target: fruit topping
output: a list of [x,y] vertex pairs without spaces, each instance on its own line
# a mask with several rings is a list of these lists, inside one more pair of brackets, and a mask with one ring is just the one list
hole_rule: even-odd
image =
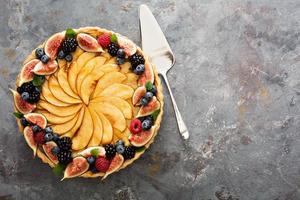
[[123,48],[126,54],[126,55],[131,56],[136,53],[137,49],[135,44],[132,41],[125,37],[121,36],[119,36],[118,39],[118,43],[121,48]]
[[154,82],[154,74],[153,69],[150,63],[148,62],[150,61],[146,61],[144,67],[145,65],[145,70],[143,74],[141,75],[140,76],[138,82],[141,85],[145,85],[148,81],[152,83]]
[[13,90],[10,91],[13,93],[14,101],[15,106],[17,110],[23,114],[26,114],[32,112],[36,107],[36,105],[31,104],[23,100],[20,94]]
[[57,142],[58,147],[62,150],[70,150],[72,145],[72,141],[70,137],[63,137],[61,138],[60,138]]
[[149,117],[145,119],[144,119],[142,123],[142,128],[143,130],[147,130],[151,129],[151,128],[153,124],[152,119],[153,118]]
[[53,129],[52,128],[48,126],[48,127],[45,128],[45,133],[51,133],[52,134],[53,133]]
[[92,156],[90,156],[87,158],[87,162],[91,165],[94,165],[96,160],[96,158]]
[[121,154],[124,153],[125,149],[125,147],[126,146],[122,145],[118,144],[120,145],[116,145],[116,149],[117,153]]
[[53,141],[57,143],[60,138],[59,137],[56,133],[53,133]]
[[48,142],[47,142],[43,145],[42,146],[43,149],[48,158],[55,164],[58,164],[58,158],[57,160],[56,154],[53,153],[53,149],[57,147],[56,143],[52,141]]
[[125,58],[123,58],[117,57],[116,60],[118,65],[121,65],[125,63]]
[[145,60],[142,55],[140,55],[137,53],[133,54],[133,55],[129,57],[129,61],[130,61],[133,68],[134,69],[140,64],[144,64],[145,62]]
[[104,157],[101,157],[101,156],[97,158],[95,162],[95,166],[98,171],[101,172],[106,172],[108,169],[110,165],[110,161],[108,160]]
[[27,92],[23,92],[21,95],[21,96],[23,100],[28,102],[29,98],[29,93]]
[[73,58],[71,54],[69,54],[65,56],[65,60],[68,62],[71,62]]
[[21,98],[25,101],[32,104],[35,103],[37,103],[40,99],[40,93],[38,89],[36,87],[33,91],[29,92],[25,91],[22,93],[21,94]]
[[40,62],[36,65],[32,71],[36,74],[39,75],[49,75],[53,73],[57,70],[58,66],[58,64],[56,60],[51,60],[45,64],[41,62]]
[[135,74],[140,75],[144,73],[145,69],[145,68],[144,64],[138,64],[140,65],[136,66],[137,67],[133,70]]
[[129,140],[132,145],[136,147],[141,147],[148,143],[151,139],[153,137],[155,128],[157,126],[152,126],[152,128],[148,130],[143,131],[138,134],[132,134],[129,136]]
[[65,164],[67,164],[71,162],[72,160],[72,152],[68,150],[69,151],[66,151],[60,150],[58,154],[57,153],[57,157],[59,161],[59,163],[67,165]]
[[85,51],[90,52],[104,52],[101,46],[100,46],[95,38],[87,34],[83,33],[79,33],[77,36],[77,39],[79,47]]
[[78,45],[78,44],[75,38],[66,38],[62,43],[60,49],[61,47],[61,50],[65,53],[70,53],[75,51]]
[[42,56],[45,55],[44,49],[42,48],[38,48],[35,50],[35,54],[38,59],[41,59]]
[[135,150],[133,146],[126,146],[123,154],[122,154],[125,160],[126,159],[130,159],[134,158],[135,154]]
[[111,42],[108,46],[108,53],[112,56],[116,56],[119,49],[119,48],[118,44]]
[[85,158],[80,156],[79,157],[75,157],[72,162],[68,164],[65,170],[63,179],[62,180],[66,178],[71,178],[79,176],[84,173],[89,169],[89,164]]
[[57,155],[60,151],[59,147],[57,146],[53,146],[53,148],[51,150],[52,154]]
[[123,140],[118,140],[115,144],[116,146],[120,145],[124,146],[125,144]]
[[23,132],[25,139],[30,148],[33,150],[34,154],[34,156],[36,155],[37,145],[37,144],[34,139],[34,134],[32,130],[32,127],[28,126],[26,127],[25,128]]
[[51,59],[55,59],[57,55],[59,48],[61,45],[61,44],[65,37],[65,34],[63,33],[56,33],[48,39],[45,45],[44,50],[46,55]]
[[117,55],[115,55],[119,58],[125,58],[125,54],[126,56],[124,49],[120,48],[119,50],[118,48]]
[[30,61],[24,65],[21,71],[20,76],[20,80],[18,84],[19,86],[26,82],[28,82],[32,80],[33,80],[34,76],[34,73],[32,71],[35,66],[39,61],[38,59],[34,59]]
[[132,134],[139,134],[137,133],[141,132],[142,128],[142,125],[140,120],[138,119],[133,119],[131,122],[129,129]]
[[153,93],[152,92],[148,92],[145,94],[145,98],[149,101],[151,101],[151,100],[153,97]]
[[27,83],[23,83],[20,87],[17,88],[17,92],[20,94],[24,93],[22,92],[26,92],[30,93],[36,89],[32,82],[25,82]]
[[84,150],[77,155],[80,155],[87,158],[87,157],[92,156],[96,157],[101,156],[105,156],[105,151],[104,147],[100,146],[95,146],[97,147],[90,147]]
[[45,116],[41,114],[37,113],[28,113],[30,114],[25,114],[24,116],[27,121],[38,126],[42,129],[46,128],[47,124],[47,120]]
[[141,117],[149,115],[160,108],[160,104],[156,97],[154,96],[150,102],[146,105],[143,105],[140,109],[138,113],[138,117]]
[[53,134],[51,133],[45,133],[45,141],[48,142],[53,140]]
[[104,177],[103,176],[102,180],[106,178],[109,174],[111,174],[119,169],[122,165],[124,161],[124,157],[120,154],[116,154],[114,158],[111,161],[109,165],[109,167],[106,171],[106,173]]
[[66,55],[64,51],[62,50],[61,49],[58,53],[58,57],[57,55],[58,59],[64,59]]
[[107,48],[110,42],[110,35],[109,33],[105,33],[98,37],[98,40],[97,40],[100,45],[104,48]]
[[33,125],[32,128],[33,133],[37,133],[43,130],[37,125]]
[[42,63],[46,64],[50,59],[47,55],[43,55],[40,59]]
[[116,149],[114,145],[112,144],[108,144],[104,146],[106,154],[105,153],[106,158],[110,160],[111,159],[115,156],[116,152]]
[[45,139],[45,133],[42,131],[35,133],[34,136],[34,141],[38,144],[44,144],[46,142]]
[[146,94],[146,88],[143,86],[141,86],[137,88],[134,93],[132,97],[132,103],[134,106],[139,105],[140,105],[140,101],[142,97]]
[[29,123],[24,117],[20,119],[21,124],[24,128],[25,127],[29,125]]
[[149,103],[148,97],[147,99],[145,96],[141,98],[140,101],[140,105],[145,106]]

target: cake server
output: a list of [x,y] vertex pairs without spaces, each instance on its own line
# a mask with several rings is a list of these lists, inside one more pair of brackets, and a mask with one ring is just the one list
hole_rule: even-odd
[[142,49],[150,56],[151,60],[156,66],[158,72],[163,78],[169,91],[172,102],[174,109],[180,134],[181,134],[184,139],[189,139],[189,133],[180,113],[170,87],[167,77],[167,72],[171,69],[175,62],[175,57],[158,23],[150,10],[145,4],[140,6],[139,14],[140,20],[140,27],[142,42]]

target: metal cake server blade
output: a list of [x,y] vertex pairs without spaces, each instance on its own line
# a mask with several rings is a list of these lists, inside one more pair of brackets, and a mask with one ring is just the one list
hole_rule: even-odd
[[158,72],[163,78],[169,91],[172,102],[174,109],[180,134],[181,134],[184,139],[189,139],[189,133],[180,113],[170,87],[167,77],[167,73],[169,69],[171,69],[175,62],[175,58],[173,53],[159,25],[152,13],[148,7],[148,6],[143,4],[140,7],[139,15],[140,19],[140,27],[142,42],[142,49],[150,56],[151,60],[156,66]]

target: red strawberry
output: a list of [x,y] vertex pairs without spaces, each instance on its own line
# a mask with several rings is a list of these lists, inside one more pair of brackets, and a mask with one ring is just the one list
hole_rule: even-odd
[[41,132],[39,132],[35,134],[34,135],[34,141],[38,144],[44,144],[45,142],[45,137],[44,139],[45,135],[45,134],[42,130]]
[[98,37],[98,42],[103,48],[107,48],[110,43],[110,34],[108,33],[104,33],[104,34]]
[[140,120],[138,119],[133,119],[131,122],[130,126],[129,128],[131,133],[133,134],[137,134],[141,132],[142,130],[142,124]]
[[101,156],[97,158],[95,162],[95,166],[98,171],[101,172],[106,172],[108,170],[110,163],[111,162],[104,157],[101,157]]

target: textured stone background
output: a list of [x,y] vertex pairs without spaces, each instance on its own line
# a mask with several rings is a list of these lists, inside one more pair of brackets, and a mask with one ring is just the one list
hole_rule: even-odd
[[168,75],[179,107],[190,130],[191,139],[184,144],[178,133],[169,95],[165,92],[166,102],[165,113],[160,133],[155,142],[142,158],[129,168],[113,175],[103,182],[99,180],[76,179],[60,182],[58,177],[54,177],[50,168],[37,159],[32,159],[32,153],[26,145],[22,136],[18,133],[12,113],[12,99],[8,87],[14,87],[14,80],[21,67],[21,62],[34,47],[49,36],[68,27],[78,27],[90,25],[102,26],[119,32],[132,38],[135,42],[140,43],[138,19],[138,7],[142,1],[128,0],[124,1],[114,0],[93,1],[23,0],[0,0],[0,100],[1,104],[0,127],[0,200],[23,199],[150,199],[248,200],[252,199],[281,200],[293,200],[300,199],[300,114],[299,110],[300,98],[299,64],[300,60],[300,3],[296,0],[258,0],[254,1],[232,0],[187,0],[145,1],[153,11],[168,39],[177,59],[177,63]]

